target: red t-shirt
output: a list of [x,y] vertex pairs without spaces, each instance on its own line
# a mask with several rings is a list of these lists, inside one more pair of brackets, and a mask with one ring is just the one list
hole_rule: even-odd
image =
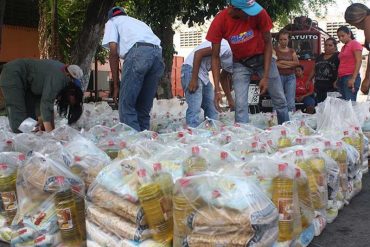
[[296,97],[299,97],[304,95],[308,93],[311,93],[311,95],[314,91],[314,86],[312,82],[310,82],[309,87],[307,90],[305,81],[306,83],[307,78],[305,76],[301,78],[296,77]]
[[341,77],[348,75],[352,75],[354,73],[355,67],[356,62],[354,52],[357,51],[362,51],[363,47],[362,46],[359,42],[355,40],[351,40],[351,41],[343,46],[340,53],[339,54],[339,58],[340,62],[338,70],[338,76]]
[[206,39],[213,43],[221,43],[222,37],[228,41],[232,51],[234,59],[237,61],[241,59],[264,53],[265,44],[263,37],[263,33],[268,32],[273,28],[272,20],[264,8],[257,16],[249,16],[247,20],[233,19],[228,13],[229,8],[223,10],[217,14],[212,22],[207,34]]

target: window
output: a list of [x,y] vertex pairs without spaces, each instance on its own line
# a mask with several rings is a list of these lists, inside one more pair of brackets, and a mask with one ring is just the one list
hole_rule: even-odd
[[199,45],[202,41],[202,33],[199,31],[183,31],[181,32],[180,33],[180,47],[185,48],[191,48]]

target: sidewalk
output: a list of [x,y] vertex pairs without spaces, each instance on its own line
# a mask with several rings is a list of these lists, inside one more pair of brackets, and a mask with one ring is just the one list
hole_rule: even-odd
[[327,225],[323,232],[319,237],[315,237],[313,241],[308,247],[366,247],[370,246],[370,174],[365,174],[363,178],[363,189],[357,196],[353,198],[349,205],[345,206],[340,212],[336,220],[332,223]]

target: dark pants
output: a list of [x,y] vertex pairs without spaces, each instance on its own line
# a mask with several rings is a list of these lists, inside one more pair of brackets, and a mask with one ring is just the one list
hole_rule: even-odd
[[148,46],[132,47],[126,56],[125,56],[122,68],[122,78],[120,86],[119,99],[119,110],[120,122],[124,123],[139,131],[150,129],[150,116],[149,114],[153,105],[153,100],[157,90],[158,83],[164,72],[164,65],[162,57],[162,49]]
[[0,86],[3,93],[6,108],[8,116],[9,124],[13,132],[17,133],[21,132],[17,129],[25,119],[29,117],[36,119],[36,115],[37,115],[35,110],[38,106],[41,98],[34,95],[33,96],[32,92],[24,87],[25,83],[24,82],[27,76],[22,66],[17,63],[9,63],[3,68],[0,79]]

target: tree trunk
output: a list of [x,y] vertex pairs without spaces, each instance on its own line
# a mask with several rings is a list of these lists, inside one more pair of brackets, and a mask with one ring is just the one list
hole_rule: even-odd
[[58,26],[59,26],[58,21],[58,0],[53,0],[52,6],[51,17],[52,22],[51,29],[51,45],[49,48],[49,58],[57,60],[62,61],[64,60],[62,56],[61,56],[59,39]]
[[0,0],[0,50],[1,52],[2,36],[2,29],[4,16],[6,3],[6,0]]
[[87,8],[86,13],[86,17],[84,22],[83,27],[75,44],[72,50],[71,59],[71,63],[76,64],[80,66],[84,73],[83,85],[85,90],[87,89],[91,71],[91,64],[93,60],[101,39],[102,34],[104,30],[104,25],[107,20],[107,14],[117,0],[91,0]]
[[158,98],[164,99],[168,99],[173,97],[172,92],[171,81],[172,67],[173,61],[174,45],[173,43],[174,31],[172,28],[172,23],[167,22],[162,24],[159,30],[153,30],[160,39],[162,44],[164,61],[165,65],[165,69],[164,74],[159,84],[157,91]]
[[40,16],[38,29],[39,35],[39,45],[40,57],[41,59],[45,59],[49,57],[49,53],[50,35],[48,26],[47,17],[49,11],[47,2],[44,0],[39,0],[39,16]]

